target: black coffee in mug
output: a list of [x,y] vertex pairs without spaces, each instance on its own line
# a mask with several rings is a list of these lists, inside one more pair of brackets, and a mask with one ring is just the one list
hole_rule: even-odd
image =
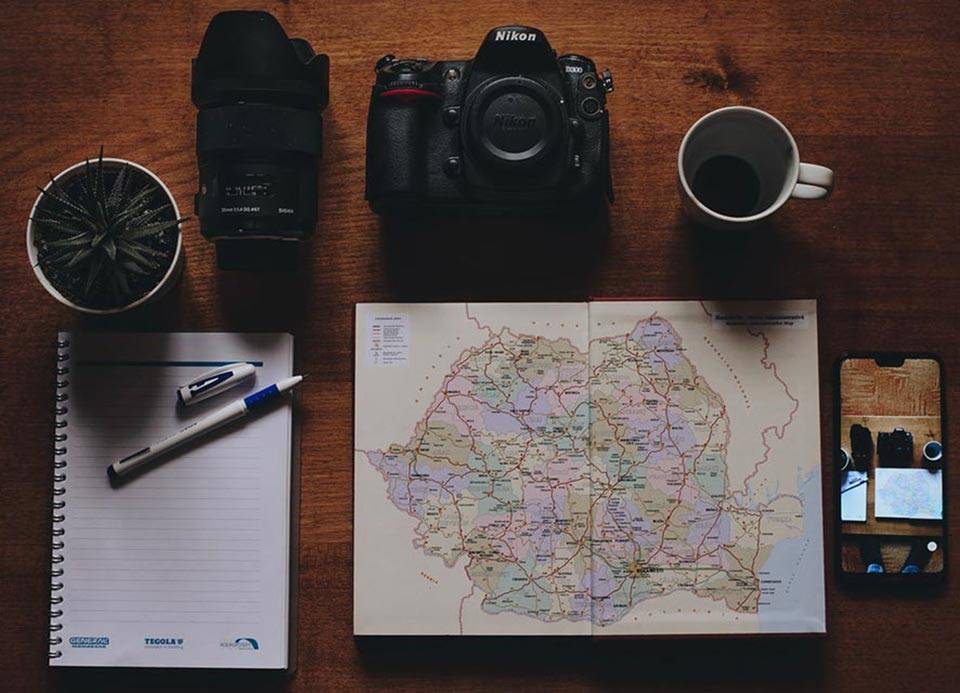
[[822,199],[828,195],[833,186],[833,172],[825,167],[801,162],[796,142],[782,123],[765,111],[745,106],[729,106],[712,111],[695,122],[685,134],[678,151],[678,187],[685,213],[696,223],[716,229],[743,229],[758,225],[777,211],[791,198]]
[[759,177],[751,164],[740,157],[729,155],[715,155],[703,162],[695,172],[692,184],[692,191],[699,201],[714,212],[728,216],[745,217],[755,213],[760,193],[760,184]]

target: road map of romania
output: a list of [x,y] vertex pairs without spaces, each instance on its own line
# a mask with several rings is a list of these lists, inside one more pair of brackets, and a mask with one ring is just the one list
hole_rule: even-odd
[[759,570],[777,541],[800,534],[803,507],[795,495],[754,498],[747,482],[732,489],[728,473],[729,416],[724,402],[686,356],[680,336],[668,321],[655,315],[637,322],[630,332],[593,339],[586,354],[568,341],[502,330],[457,356],[408,440],[363,454],[385,479],[389,501],[417,520],[413,546],[452,568],[462,559],[473,591],[483,593],[482,610],[490,614],[509,612],[546,622],[587,620],[600,627],[618,622],[643,600],[682,591],[713,599],[735,612],[756,613],[761,595]]

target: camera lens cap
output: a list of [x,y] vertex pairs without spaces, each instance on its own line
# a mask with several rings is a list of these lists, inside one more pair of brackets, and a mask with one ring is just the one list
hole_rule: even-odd
[[487,146],[496,152],[498,156],[509,159],[527,157],[536,152],[544,143],[544,132],[545,112],[536,99],[522,92],[504,92],[490,101],[482,116],[482,124]]
[[562,136],[565,120],[562,116],[559,96],[539,82],[525,77],[497,78],[480,87],[471,98],[464,124],[469,139],[474,148],[490,163],[503,167],[529,166],[544,160],[555,148]]

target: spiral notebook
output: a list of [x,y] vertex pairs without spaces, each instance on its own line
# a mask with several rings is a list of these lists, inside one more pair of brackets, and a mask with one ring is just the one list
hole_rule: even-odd
[[[295,557],[296,501],[292,402],[232,425],[170,455],[166,460],[116,489],[110,486],[105,471],[109,463],[162,438],[239,396],[293,374],[293,337],[287,334],[172,333],[164,334],[59,333],[58,344],[54,504],[49,657],[51,665],[150,667],[293,669]],[[239,361],[255,365],[256,376],[225,394],[189,408],[176,407],[176,387],[213,366]]]

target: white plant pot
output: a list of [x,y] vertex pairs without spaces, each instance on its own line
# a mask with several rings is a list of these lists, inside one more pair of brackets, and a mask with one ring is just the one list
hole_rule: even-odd
[[[91,314],[103,315],[120,313],[157,299],[167,292],[176,282],[182,271],[185,260],[182,245],[182,233],[178,226],[177,241],[173,261],[159,283],[148,293],[127,305],[106,309],[91,308],[74,303],[59,292],[44,274],[40,268],[37,248],[34,242],[35,234],[35,225],[32,220],[44,195],[40,193],[36,199],[29,215],[26,232],[26,240],[28,259],[39,281],[49,294],[63,304],[75,310]],[[148,169],[136,163],[124,159],[104,157],[104,163],[127,165],[143,173],[153,180],[169,199],[176,219],[181,219],[176,201],[168,188],[158,176]],[[83,161],[70,166],[55,176],[55,181],[64,183],[85,166],[87,162]],[[52,183],[48,183],[44,190],[48,189]]]

